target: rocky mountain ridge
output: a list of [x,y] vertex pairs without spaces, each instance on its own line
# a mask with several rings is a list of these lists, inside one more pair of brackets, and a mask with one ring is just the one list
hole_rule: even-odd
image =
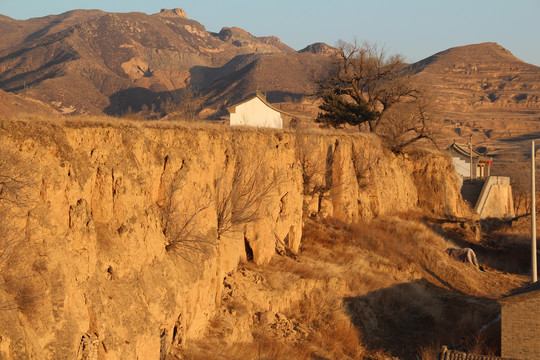
[[[0,58],[0,88],[12,92],[18,92],[25,87],[28,95],[54,105],[60,108],[74,106],[78,113],[96,113],[105,112],[115,114],[125,111],[130,104],[114,104],[111,98],[131,89],[139,98],[151,93],[163,99],[167,93],[180,90],[192,83],[197,83],[197,77],[201,70],[221,67],[236,56],[246,54],[283,53],[297,53],[274,36],[258,38],[239,28],[224,28],[217,34],[208,32],[203,25],[191,19],[180,9],[166,10],[154,15],[138,13],[108,13],[78,10],[60,15],[23,21],[4,18],[0,24],[0,30],[5,40],[0,47],[5,55]],[[21,33],[19,37],[10,36],[16,32]]]

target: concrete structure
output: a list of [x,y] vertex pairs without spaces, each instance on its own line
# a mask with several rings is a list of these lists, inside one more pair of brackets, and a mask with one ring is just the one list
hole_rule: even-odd
[[509,177],[495,176],[490,176],[486,179],[465,179],[461,185],[461,193],[463,197],[480,216],[480,218],[506,218],[515,217],[514,212],[512,190]]
[[498,301],[501,305],[502,322],[501,327],[501,354],[503,358],[526,359],[540,359],[540,283],[537,282],[525,289],[513,295],[506,297]]
[[[470,166],[471,162],[471,150],[468,145],[454,143],[447,149],[451,154],[456,172],[461,181],[471,178]],[[472,154],[473,172],[472,179],[478,178],[481,179],[488,177],[490,174],[490,167],[492,163],[492,159],[479,153],[472,148]]]
[[480,218],[509,218],[514,217],[514,211],[512,191],[509,177],[495,176],[489,176],[485,181],[481,191],[474,207],[474,209],[480,216]]
[[[495,176],[490,176],[490,168],[492,164],[492,159],[477,152],[466,145],[453,143],[448,149],[452,157],[453,162],[457,177],[461,187],[461,193],[463,197],[480,216],[480,218],[506,218],[514,216],[514,212],[512,192],[509,177]],[[471,179],[471,159],[474,172]]]
[[275,108],[267,102],[265,95],[257,91],[254,96],[236,105],[232,106],[227,109],[230,114],[230,126],[248,126],[274,128],[282,129],[284,125],[290,124],[291,120],[294,116]]

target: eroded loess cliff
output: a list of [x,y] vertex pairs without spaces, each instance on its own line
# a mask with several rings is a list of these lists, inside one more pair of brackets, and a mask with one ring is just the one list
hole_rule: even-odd
[[397,156],[385,149],[376,137],[363,134],[343,135],[213,127],[204,128],[184,127],[161,123],[49,122],[3,120],[0,124],[0,147],[4,174],[16,176],[22,185],[16,189],[22,200],[8,206],[14,210],[2,220],[17,231],[2,233],[2,249],[11,256],[2,258],[0,297],[0,359],[163,359],[170,350],[202,336],[213,313],[222,298],[223,280],[243,260],[263,264],[278,254],[297,253],[300,245],[304,215],[315,217],[329,216],[348,221],[420,209],[440,215],[463,216],[468,210],[461,199],[450,159],[440,154],[417,153]]

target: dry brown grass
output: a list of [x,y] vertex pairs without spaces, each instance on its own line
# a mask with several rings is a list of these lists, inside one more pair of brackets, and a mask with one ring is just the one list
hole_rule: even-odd
[[361,342],[361,337],[358,329],[354,327],[346,313],[342,299],[331,287],[330,283],[326,283],[329,288],[324,289],[316,288],[306,295],[306,297],[295,306],[289,309],[289,317],[296,319],[301,323],[307,325],[310,330],[309,338],[303,345],[313,349],[314,353],[323,358],[336,359],[363,359],[365,354],[365,349]]
[[[455,346],[461,350],[485,354],[497,354],[500,346],[497,325],[489,327],[487,332],[479,331],[500,314],[499,304],[485,294],[507,292],[518,284],[520,278],[498,272],[482,273],[475,268],[453,260],[446,255],[445,248],[456,245],[441,235],[421,219],[409,214],[408,219],[393,217],[376,219],[370,222],[348,224],[329,219],[320,222],[306,221],[299,261],[281,256],[265,266],[242,264],[243,271],[252,272],[259,281],[249,291],[250,282],[237,283],[241,288],[232,288],[231,296],[206,339],[193,348],[189,359],[203,359],[217,347],[218,359],[308,359],[385,359],[396,356],[403,358],[435,359],[442,345]],[[252,328],[253,341],[237,343],[218,342],[231,336],[237,319],[249,317],[251,312],[268,304],[249,296],[262,291],[283,298],[300,299],[289,303],[285,302],[275,312],[282,312],[291,323],[306,330],[306,335],[294,341],[277,333],[269,332],[255,322]]]
[[[382,348],[404,356],[411,356],[415,353],[426,358],[433,357],[440,344],[465,346],[464,339],[472,339],[480,328],[497,316],[499,308],[494,300],[482,296],[489,294],[507,292],[520,283],[519,279],[510,274],[505,280],[501,273],[483,274],[471,266],[454,261],[446,256],[445,249],[456,244],[442,237],[422,220],[410,214],[409,219],[395,218],[380,218],[368,223],[345,224],[335,220],[325,220],[323,224],[309,223],[304,230],[303,252],[321,260],[341,265],[340,276],[346,280],[347,292],[354,295],[347,298],[348,310],[352,321],[364,334],[364,340],[371,345],[370,350]],[[496,352],[498,345],[491,340],[483,352]],[[501,280],[505,285],[505,291],[500,285]],[[419,348],[410,348],[415,343]]]
[[324,269],[320,269],[304,261],[300,260],[294,260],[290,258],[286,257],[281,257],[274,260],[266,266],[267,269],[278,274],[282,275],[287,273],[298,277],[302,279],[319,279],[324,278],[325,273]]
[[418,350],[418,357],[422,360],[437,360],[438,358],[439,353],[441,349],[441,346],[437,345],[423,345],[425,346],[420,346]]
[[284,359],[307,360],[313,359],[309,350],[301,346],[295,347],[287,346],[282,342],[266,335],[262,333],[254,334],[254,340],[247,343],[239,343],[229,347],[223,348],[219,346],[207,344],[196,344],[182,354],[182,359],[189,360],[206,360],[210,359],[217,360],[279,360]]
[[[484,256],[486,262],[490,267],[501,271],[526,275],[530,275],[531,265],[530,247],[531,241],[531,215],[521,217],[512,221],[502,221],[494,219],[488,219],[483,222],[485,235],[483,241],[489,248],[489,256]],[[540,228],[540,219],[537,218],[537,228]]]
[[[87,127],[121,129],[133,128],[140,129],[158,129],[163,130],[174,129],[202,130],[214,134],[266,134],[280,136],[285,134],[291,138],[295,138],[297,133],[296,129],[277,129],[250,127],[242,127],[238,126],[232,127],[221,121],[214,121],[196,120],[192,121],[184,120],[145,120],[137,116],[125,117],[116,117],[104,115],[68,115],[21,112],[7,117],[0,117],[0,122],[12,123],[31,124],[34,126],[40,125],[49,126],[53,124],[57,126],[69,128],[82,128]],[[356,130],[352,132],[326,128],[309,128],[307,129],[302,129],[302,134],[307,137],[330,136],[340,137],[365,138],[376,139],[372,134],[358,133]]]

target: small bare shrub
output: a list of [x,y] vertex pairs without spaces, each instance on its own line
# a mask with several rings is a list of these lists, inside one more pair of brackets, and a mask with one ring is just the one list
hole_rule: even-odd
[[172,92],[168,94],[165,101],[160,105],[161,109],[167,116],[167,120],[182,120],[193,121],[198,120],[198,115],[205,100],[205,98],[197,86],[190,85],[178,92]]
[[325,159],[320,156],[317,142],[316,142],[314,137],[310,137],[308,133],[301,128],[297,128],[295,132],[295,145],[296,155],[299,161],[301,167],[302,173],[304,194],[308,195],[312,195],[317,193],[326,191],[325,186],[322,182],[326,171],[326,164]]
[[189,261],[193,261],[193,255],[197,253],[204,253],[209,246],[216,245],[212,235],[204,232],[201,228],[203,227],[201,222],[204,214],[212,205],[212,199],[208,196],[207,192],[198,193],[186,192],[186,182],[181,176],[176,175],[171,182],[164,197],[164,201],[161,206],[162,214],[162,231],[166,238],[167,243],[165,247],[167,251],[173,251],[178,254],[184,259]]
[[316,354],[320,354],[323,358],[344,359],[364,359],[365,349],[361,343],[360,334],[358,330],[351,322],[345,311],[342,301],[339,295],[329,289],[313,288],[298,305],[289,311],[289,316],[297,319],[310,328],[308,343],[313,348],[317,349]]
[[261,219],[266,215],[265,210],[271,195],[277,188],[281,181],[280,174],[271,168],[266,161],[262,153],[258,152],[251,153],[251,156],[247,156],[241,151],[237,149],[238,156],[234,166],[232,182],[228,184],[224,173],[215,181],[216,193],[217,229],[219,236],[231,231],[238,230],[239,226],[246,225],[257,221]]
[[498,351],[495,348],[489,341],[485,332],[480,331],[476,334],[472,336],[465,340],[465,348],[467,353],[478,355],[496,356]]

